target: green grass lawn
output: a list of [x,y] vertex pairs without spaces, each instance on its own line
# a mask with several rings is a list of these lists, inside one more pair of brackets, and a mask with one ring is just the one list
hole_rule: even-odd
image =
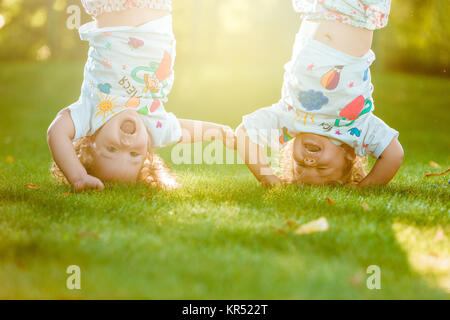
[[[261,188],[243,165],[183,165],[173,166],[184,186],[181,190],[166,192],[139,186],[114,185],[101,192],[69,193],[70,187],[56,183],[49,175],[51,157],[46,144],[46,129],[58,110],[76,100],[79,93],[82,75],[82,63],[17,63],[0,66],[0,298],[39,298],[88,299],[96,298],[205,299],[249,298],[254,299],[319,299],[450,298],[450,239],[448,177],[423,178],[423,173],[444,171],[450,163],[449,114],[449,80],[392,73],[374,74],[376,114],[398,130],[406,154],[404,164],[394,181],[388,187],[359,190],[336,187],[295,187],[268,190]],[[177,70],[176,84],[166,108],[181,117],[221,122],[233,126],[238,124],[242,115],[275,102],[279,97],[283,68],[272,68],[249,68],[236,75],[232,70],[207,68],[203,71],[191,69]],[[287,219],[302,224],[323,216],[327,218],[330,228],[327,232],[298,236],[285,225]],[[69,291],[66,287],[66,268],[70,265],[80,265],[82,290]],[[381,269],[381,290],[368,290],[366,268],[377,264]],[[160,150],[164,158],[169,161],[171,149]],[[429,161],[438,162],[443,168],[431,168]],[[335,200],[332,206],[324,200],[325,195]],[[34,183],[39,189],[27,189],[26,183]]]

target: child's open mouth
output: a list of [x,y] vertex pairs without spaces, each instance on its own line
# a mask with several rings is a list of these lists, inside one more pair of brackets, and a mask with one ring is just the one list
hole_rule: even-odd
[[134,121],[132,120],[125,120],[120,127],[121,131],[122,131],[127,134],[134,134],[136,131],[136,125]]
[[309,142],[305,142],[303,145],[307,152],[312,153],[316,153],[320,151],[321,151],[321,147],[318,145],[314,143]]

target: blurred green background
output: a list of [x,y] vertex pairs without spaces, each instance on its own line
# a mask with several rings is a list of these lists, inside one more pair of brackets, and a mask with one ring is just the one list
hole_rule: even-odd
[[[245,0],[173,0],[174,25],[178,43],[179,57],[184,57],[177,62],[180,67],[201,61],[207,65],[225,65],[246,67],[250,63],[282,64],[289,58],[294,38],[300,23],[299,16],[292,10],[291,0],[258,0],[255,6],[255,1]],[[373,68],[437,74],[448,78],[449,71],[450,0],[393,0],[389,25],[380,31],[376,32],[374,49],[379,59]],[[82,24],[91,19],[84,11],[79,0],[0,0],[0,60],[45,60],[50,59],[67,60],[85,60],[87,45],[80,41],[76,30],[67,28],[67,21],[72,22],[68,9],[75,5],[80,8]]]

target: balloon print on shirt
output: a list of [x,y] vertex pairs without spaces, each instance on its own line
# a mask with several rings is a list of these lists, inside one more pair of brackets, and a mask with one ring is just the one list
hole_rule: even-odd
[[365,103],[365,98],[361,95],[360,95],[351,102],[343,109],[341,111],[339,115],[343,118],[350,120],[356,120],[358,117],[363,108]]
[[[340,112],[341,118],[336,120],[334,125],[338,127],[341,126],[348,126],[352,125],[355,121],[357,119],[361,116],[371,111],[373,106],[371,99],[365,99],[361,94],[351,102],[343,109]],[[340,122],[349,120],[350,122],[346,124],[343,124]]]
[[319,91],[310,90],[306,91],[300,91],[298,95],[298,98],[303,107],[308,111],[320,110],[321,108],[329,102],[329,99],[321,92]]
[[328,90],[332,90],[336,89],[339,83],[340,79],[340,73],[342,70],[344,66],[335,66],[335,67],[324,75],[321,80],[321,83],[324,88]]

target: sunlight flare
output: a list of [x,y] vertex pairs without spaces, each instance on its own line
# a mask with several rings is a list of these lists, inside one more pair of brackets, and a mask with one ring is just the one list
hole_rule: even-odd
[[[436,285],[450,294],[450,240],[441,229],[434,227],[422,227],[414,226],[399,222],[393,223],[393,230],[398,242],[407,255],[410,264],[412,269],[423,276],[432,285]],[[437,234],[442,234],[438,239],[436,236]]]

